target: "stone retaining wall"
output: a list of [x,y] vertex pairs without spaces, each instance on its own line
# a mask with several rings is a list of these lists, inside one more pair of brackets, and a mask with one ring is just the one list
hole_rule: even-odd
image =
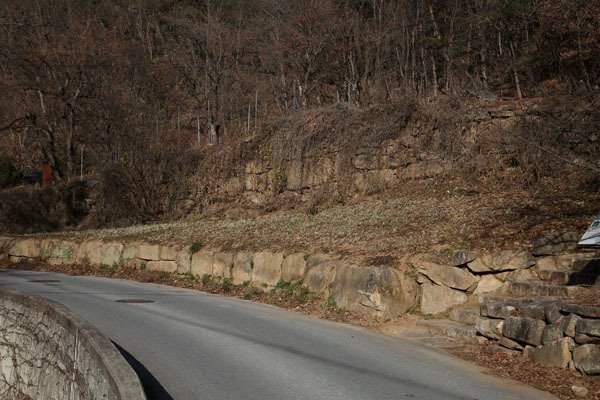
[[[37,259],[53,264],[87,263],[98,266],[113,267],[124,265],[155,271],[193,275],[201,277],[205,275],[229,279],[236,285],[251,283],[258,287],[273,287],[281,280],[287,282],[301,282],[311,291],[334,296],[338,306],[376,317],[393,318],[416,309],[427,315],[441,315],[462,304],[480,300],[483,296],[504,290],[508,281],[534,281],[539,279],[540,267],[546,272],[569,266],[576,260],[591,254],[560,254],[575,250],[576,240],[574,235],[564,235],[553,243],[539,243],[533,253],[525,250],[509,250],[487,253],[463,250],[454,252],[450,262],[440,263],[439,257],[423,254],[404,258],[395,266],[362,266],[342,261],[327,254],[290,253],[261,251],[255,252],[242,251],[236,252],[219,251],[203,248],[197,245],[162,245],[136,241],[127,243],[90,240],[80,243],[68,239],[0,238],[0,260],[3,256],[13,262],[30,259]],[[513,284],[510,290],[517,290]]]
[[551,300],[541,301],[503,299],[498,301],[492,300],[482,303],[476,325],[478,332],[488,338],[497,340],[502,347],[523,352],[524,356],[539,364],[551,367],[568,368],[575,369],[585,374],[600,375],[600,313],[600,306],[581,306],[572,302]]
[[161,245],[142,242],[121,243],[92,240],[80,243],[67,239],[41,239],[28,237],[15,239],[0,237],[0,258],[8,258],[12,263],[24,260],[40,260],[54,264],[88,263],[100,267],[114,267],[125,265],[148,270],[202,276],[206,275],[230,279],[236,285],[250,283],[258,287],[274,287],[281,280],[287,282],[301,282],[311,291],[334,296],[338,306],[377,317],[397,316],[412,310],[418,302],[418,289],[414,279],[392,267],[372,267],[347,264],[326,254],[267,252],[228,252],[199,249],[194,245]]
[[[311,291],[334,297],[337,306],[373,317],[394,318],[410,311],[419,311],[423,314],[443,317],[453,310],[458,312],[462,304],[478,304],[490,296],[500,294],[516,297],[568,297],[578,280],[592,278],[587,284],[600,284],[597,274],[586,274],[585,270],[591,265],[600,261],[593,252],[576,253],[577,234],[564,234],[543,238],[536,242],[532,251],[521,250],[506,250],[490,253],[462,250],[454,252],[450,260],[442,263],[439,256],[423,254],[404,257],[393,266],[368,266],[352,264],[326,254],[290,253],[261,251],[255,252],[241,251],[235,252],[219,251],[203,248],[197,245],[161,245],[139,241],[126,243],[89,240],[81,243],[70,239],[43,239],[32,237],[0,239],[0,259],[7,258],[13,262],[36,259],[55,264],[85,263],[113,268],[125,265],[138,268],[177,274],[191,274],[201,277],[206,275],[230,280],[235,285],[250,284],[259,288],[275,287],[279,281],[301,282]],[[596,317],[591,318],[571,308],[560,309],[550,319],[545,312],[525,316],[532,306],[523,299],[514,301],[519,305],[517,314],[505,315],[510,318],[508,326],[515,324],[529,332],[529,323],[540,332],[547,330],[557,334],[543,342],[538,338],[531,343],[504,333],[504,320],[482,312],[477,327],[481,335],[495,338],[508,348],[512,342],[535,360],[545,360],[549,352],[564,351],[561,361],[551,361],[550,365],[562,365],[570,360],[573,367],[587,373],[596,373],[594,367],[587,367],[588,359],[599,360],[600,340]],[[578,316],[582,319],[573,334],[569,335],[562,324]],[[538,282],[542,278],[558,284]],[[548,347],[544,351],[534,347],[538,345]],[[568,304],[554,301],[547,304]],[[530,321],[535,315],[538,322]]]
[[61,400],[65,399],[142,400],[146,398],[137,376],[111,342],[88,323],[84,321],[59,304],[37,297],[23,294],[10,290],[0,289],[0,399]]
[[[522,249],[491,252],[484,252],[465,250],[454,251],[449,262],[439,263],[439,257],[425,254],[411,257],[409,263],[417,273],[417,280],[421,294],[420,312],[427,315],[437,315],[444,314],[463,304],[477,303],[491,294],[496,294],[519,297],[547,296],[560,297],[569,297],[579,284],[600,285],[598,274],[584,272],[593,264],[599,262],[594,251],[582,251],[577,249],[578,233],[564,233],[541,237],[535,242],[531,251]],[[536,285],[540,280],[546,281],[549,285]]]

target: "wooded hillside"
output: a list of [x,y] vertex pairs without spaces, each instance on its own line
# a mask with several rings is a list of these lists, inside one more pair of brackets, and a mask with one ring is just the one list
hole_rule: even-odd
[[[83,176],[94,182],[95,203],[102,216],[97,218],[99,225],[127,217],[108,213],[113,206],[134,195],[129,212],[132,221],[155,219],[174,211],[196,181],[187,179],[197,173],[207,145],[227,146],[245,140],[256,132],[268,132],[281,118],[293,118],[308,110],[342,104],[359,109],[411,102],[418,104],[451,103],[459,110],[463,102],[555,96],[562,99],[575,95],[597,96],[600,79],[600,0],[452,0],[182,0],[125,1],[91,0],[4,0],[0,6],[0,187],[12,187],[44,164],[50,165],[59,184],[67,185]],[[82,197],[72,184],[61,196]]]

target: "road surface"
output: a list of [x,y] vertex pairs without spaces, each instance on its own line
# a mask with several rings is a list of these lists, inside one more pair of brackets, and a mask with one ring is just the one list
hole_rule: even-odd
[[[361,328],[323,321],[266,305],[167,286],[93,277],[73,277],[60,274],[0,269],[0,286],[38,295],[60,302],[93,324],[113,341],[140,375],[150,399],[237,399],[338,399],[342,400],[391,399],[463,399],[467,400],[554,399],[550,395],[511,381],[501,380],[486,375],[478,368],[456,358],[411,342],[374,333]],[[147,303],[125,303],[117,301],[132,299],[151,301]]]

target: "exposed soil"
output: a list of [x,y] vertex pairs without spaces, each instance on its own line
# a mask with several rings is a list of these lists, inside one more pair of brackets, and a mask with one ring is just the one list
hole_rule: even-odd
[[[230,281],[207,278],[198,278],[188,274],[181,275],[145,270],[129,267],[115,268],[111,267],[97,268],[87,265],[51,265],[40,262],[22,262],[12,265],[14,269],[57,272],[73,275],[101,276],[167,285],[198,290],[235,297],[256,302],[271,304],[294,311],[324,319],[357,325],[383,332],[387,321],[379,321],[337,307],[333,299],[317,295],[298,285],[283,283],[272,289],[248,285],[235,286]],[[541,390],[549,392],[564,400],[576,400],[582,397],[576,397],[571,389],[573,385],[586,387],[589,392],[588,399],[600,400],[600,379],[596,377],[584,376],[576,372],[554,368],[545,368],[524,359],[520,353],[506,350],[490,341],[478,346],[467,345],[446,351],[488,369],[490,374],[520,381]]]

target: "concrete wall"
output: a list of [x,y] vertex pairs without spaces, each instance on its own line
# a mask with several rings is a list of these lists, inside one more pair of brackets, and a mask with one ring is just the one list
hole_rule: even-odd
[[145,396],[141,385],[137,376],[111,342],[92,326],[61,305],[48,300],[6,289],[0,289],[0,398],[5,399],[60,400],[93,399],[109,399],[144,400]]

